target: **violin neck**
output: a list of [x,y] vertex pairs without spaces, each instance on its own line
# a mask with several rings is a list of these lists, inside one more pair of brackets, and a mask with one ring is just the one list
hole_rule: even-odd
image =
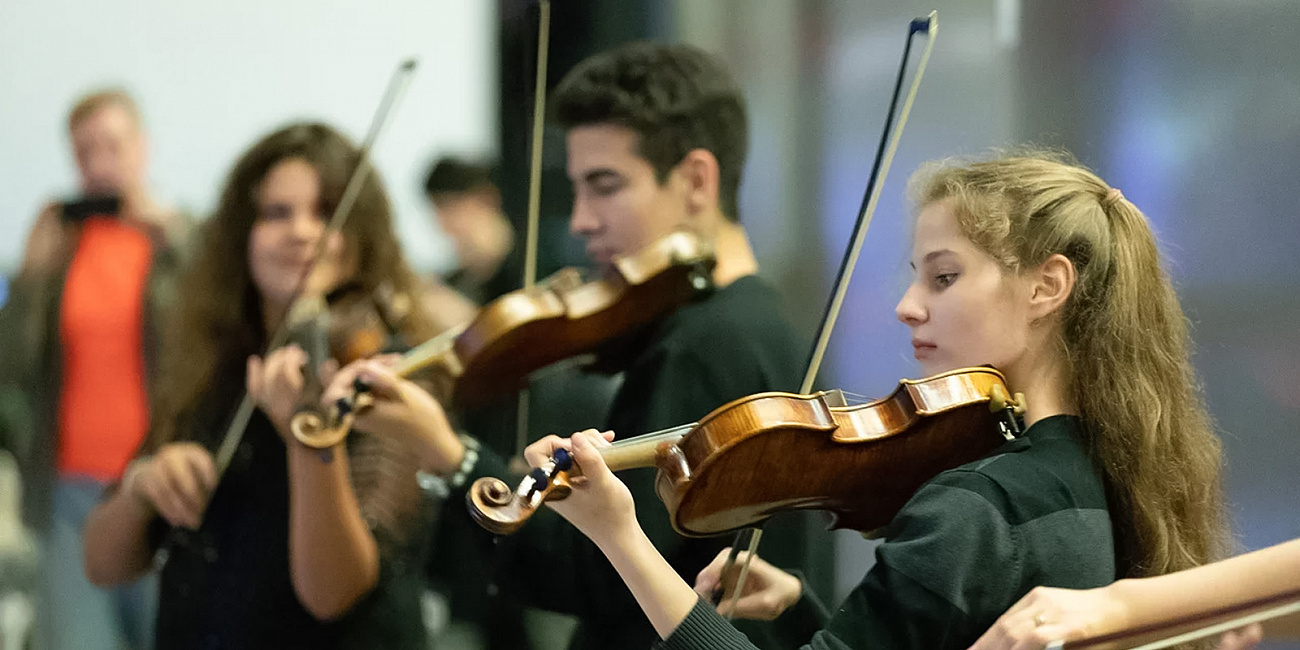
[[444,357],[454,344],[457,337],[465,330],[468,322],[451,328],[413,348],[403,355],[395,368],[396,374],[403,377],[407,377]]
[[642,435],[616,442],[600,450],[602,456],[611,471],[616,471],[655,466],[659,447],[665,443],[674,444],[684,436],[695,424],[691,424]]

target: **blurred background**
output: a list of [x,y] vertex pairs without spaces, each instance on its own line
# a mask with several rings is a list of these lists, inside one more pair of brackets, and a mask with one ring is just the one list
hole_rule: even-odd
[[[900,377],[917,376],[906,329],[892,315],[906,282],[906,177],[923,160],[1027,143],[1068,149],[1145,211],[1155,226],[1194,331],[1197,369],[1227,452],[1227,494],[1236,538],[1243,551],[1300,537],[1300,264],[1300,219],[1296,218],[1300,154],[1300,3],[1293,0],[1038,0],[898,0],[556,0],[552,25],[549,85],[584,57],[622,42],[643,39],[692,42],[722,56],[745,88],[751,120],[751,153],[741,190],[741,217],[752,237],[764,275],[781,289],[793,323],[811,338],[861,200],[910,18],[939,10],[937,42],[835,335],[822,383],[869,395],[884,395]],[[238,153],[263,133],[292,119],[319,118],[360,139],[392,68],[405,56],[418,56],[422,67],[374,157],[395,202],[404,247],[421,271],[437,273],[455,268],[454,251],[424,198],[423,178],[433,160],[445,154],[497,160],[505,214],[520,223],[524,215],[536,24],[534,1],[360,0],[188,3],[153,0],[3,0],[0,4],[0,275],[17,273],[27,233],[44,203],[77,193],[65,119],[72,102],[87,90],[107,85],[126,87],[139,101],[151,140],[151,187],[198,218],[213,208],[219,186]],[[570,197],[561,133],[551,128],[545,141],[543,271],[580,261],[581,250],[565,234]],[[815,578],[838,597],[855,585],[871,561],[871,543],[853,534],[837,534],[834,556],[809,560]]]

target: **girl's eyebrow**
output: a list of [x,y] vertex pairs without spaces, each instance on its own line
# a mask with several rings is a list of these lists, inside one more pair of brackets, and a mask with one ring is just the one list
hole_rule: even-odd
[[[940,249],[929,253],[923,258],[922,263],[926,263],[931,261],[946,254],[955,254],[951,249]],[[913,271],[916,269],[916,264],[913,262],[909,263]]]

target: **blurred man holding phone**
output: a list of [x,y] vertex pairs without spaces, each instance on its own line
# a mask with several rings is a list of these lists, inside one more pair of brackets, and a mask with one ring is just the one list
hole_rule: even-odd
[[153,595],[144,583],[106,592],[90,585],[82,573],[81,526],[104,486],[119,479],[126,464],[147,433],[158,313],[166,299],[182,219],[154,199],[147,187],[148,142],[136,102],[123,90],[104,90],[85,95],[69,112],[68,127],[78,172],[81,196],[45,206],[29,234],[20,271],[10,284],[8,300],[0,311],[0,388],[21,395],[27,423],[6,442],[19,459],[25,489],[24,517],[43,542],[43,569],[37,608],[46,648],[148,647]]

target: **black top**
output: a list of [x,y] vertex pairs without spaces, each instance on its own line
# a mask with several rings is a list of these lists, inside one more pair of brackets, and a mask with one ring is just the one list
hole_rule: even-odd
[[[739,279],[702,300],[679,309],[649,331],[626,369],[605,426],[622,438],[689,423],[732,400],[759,392],[797,389],[805,348],[779,314],[777,294],[755,276]],[[494,560],[497,586],[528,604],[579,616],[580,622],[571,648],[646,648],[659,638],[624,583],[596,546],[551,510],[542,508],[518,533],[500,539]],[[654,491],[655,469],[638,469],[618,473],[635,497],[638,518],[651,541],[689,582],[731,539],[687,539],[673,532],[666,510]],[[804,554],[802,520],[791,519],[765,530],[764,553],[777,556],[782,564],[798,564]],[[492,537],[467,518],[463,491],[447,499],[453,505],[443,520],[471,528],[480,548],[490,549]],[[483,453],[464,489],[481,476],[507,477],[506,461],[494,453]]]
[[[151,532],[166,554],[160,578],[155,644],[157,649],[356,648],[425,649],[426,643],[419,602],[423,587],[418,567],[426,544],[427,525],[414,525],[415,532],[400,543],[374,529],[381,552],[378,585],[339,620],[318,622],[299,602],[291,585],[289,561],[289,481],[286,446],[260,410],[255,412],[235,455],[211,500],[200,530],[170,529],[158,518]],[[207,412],[233,413],[233,399],[219,400],[232,407]],[[212,437],[205,431],[197,437]],[[348,444],[358,439],[354,432]]]
[[[1080,589],[1102,586],[1116,580],[1116,557],[1103,485],[1083,445],[1083,423],[1073,416],[1056,416],[1036,422],[1022,438],[1004,445],[986,458],[943,473],[921,487],[888,526],[885,541],[876,549],[876,563],[824,628],[810,620],[808,648],[819,650],[876,649],[961,650],[970,646],[1006,610],[1036,585]],[[674,633],[657,647],[668,650],[709,649],[737,650],[754,648],[709,606],[699,602]]]

